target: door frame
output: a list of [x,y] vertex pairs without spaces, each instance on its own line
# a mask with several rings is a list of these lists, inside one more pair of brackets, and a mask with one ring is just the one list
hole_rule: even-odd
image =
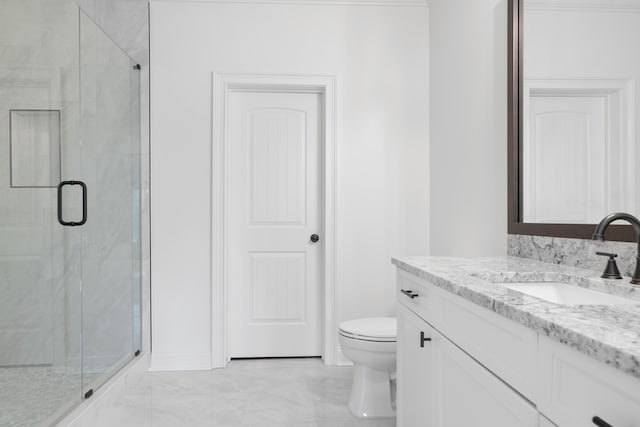
[[228,287],[228,238],[229,180],[228,173],[230,166],[229,152],[228,117],[229,96],[234,92],[245,91],[295,92],[319,94],[322,100],[320,108],[320,148],[321,158],[320,166],[322,231],[323,241],[321,257],[321,289],[322,359],[326,365],[336,365],[335,298],[335,249],[336,245],[335,220],[336,204],[335,93],[335,76],[309,75],[273,75],[212,72],[212,169],[211,182],[212,186],[211,227],[212,270],[211,313],[211,364],[213,368],[224,368],[230,360],[228,339],[229,335],[228,309],[230,305]]

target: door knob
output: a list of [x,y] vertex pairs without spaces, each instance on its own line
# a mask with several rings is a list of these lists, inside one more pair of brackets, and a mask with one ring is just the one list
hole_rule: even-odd
[[314,243],[318,242],[319,240],[319,236],[316,234],[312,234],[310,237],[310,241]]

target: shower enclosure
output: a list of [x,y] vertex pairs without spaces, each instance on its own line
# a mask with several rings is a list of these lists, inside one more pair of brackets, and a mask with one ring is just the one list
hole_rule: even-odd
[[90,398],[93,391],[140,352],[140,195],[139,68],[72,0],[1,0],[0,5],[0,426],[50,425],[84,399]]

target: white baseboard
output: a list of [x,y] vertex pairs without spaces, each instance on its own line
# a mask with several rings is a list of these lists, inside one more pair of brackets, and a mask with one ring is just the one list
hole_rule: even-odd
[[174,371],[197,370],[212,370],[212,358],[210,353],[192,354],[177,354],[152,354],[151,358],[150,371]]

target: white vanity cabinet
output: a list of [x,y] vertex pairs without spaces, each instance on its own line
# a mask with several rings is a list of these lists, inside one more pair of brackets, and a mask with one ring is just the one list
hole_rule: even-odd
[[518,427],[538,427],[538,412],[534,407],[506,384],[442,335],[432,329],[433,359],[432,373],[435,419],[433,425],[439,427],[466,426]]
[[[640,427],[640,380],[588,357],[565,345],[556,342],[541,335],[539,339],[540,383],[541,392],[537,402],[538,410],[560,427],[587,426]],[[597,424],[593,422],[595,416],[605,423]]]
[[464,426],[543,427],[640,427],[640,380],[548,338],[514,321],[497,314],[399,268],[397,276],[397,292],[398,302],[397,415],[398,427],[460,427]]
[[472,426],[513,427],[531,427],[538,426],[538,413],[535,408],[512,389],[410,310],[401,304],[398,310],[398,416],[398,427],[432,426],[437,427]]

